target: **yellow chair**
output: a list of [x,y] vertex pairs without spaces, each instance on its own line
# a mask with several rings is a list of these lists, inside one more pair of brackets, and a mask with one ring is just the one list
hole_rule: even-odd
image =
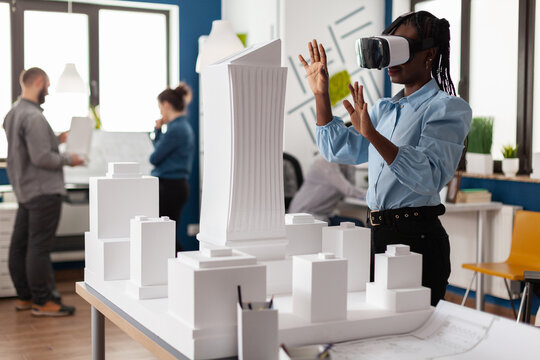
[[505,283],[515,316],[519,322],[525,297],[530,294],[529,283],[524,290],[518,315],[516,316],[514,305],[508,283],[508,280],[519,281],[524,281],[524,271],[540,271],[540,212],[524,211],[517,211],[514,220],[511,249],[510,254],[506,261],[498,263],[465,263],[461,267],[474,271],[473,278],[467,289],[463,299],[462,305],[464,305],[475,278],[480,273],[503,278]]

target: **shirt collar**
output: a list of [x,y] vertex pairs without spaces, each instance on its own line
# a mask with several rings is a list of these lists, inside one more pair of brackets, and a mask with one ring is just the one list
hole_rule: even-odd
[[412,94],[407,97],[404,97],[404,88],[393,97],[386,100],[395,104],[399,102],[408,102],[411,107],[416,111],[422,104],[436,94],[440,90],[435,80],[433,78]]
[[185,116],[181,115],[177,117],[170,122],[170,123],[175,122],[177,122],[184,118],[184,117]]
[[42,107],[41,109],[41,106],[34,102],[23,98],[21,97],[19,97],[19,102],[24,102],[28,104],[30,104],[36,107],[42,112],[44,111]]

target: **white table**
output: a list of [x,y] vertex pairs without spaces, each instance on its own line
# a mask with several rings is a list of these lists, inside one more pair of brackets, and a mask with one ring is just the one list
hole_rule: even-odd
[[[488,211],[493,211],[500,210],[503,205],[501,202],[489,202],[487,203],[460,203],[456,204],[444,203],[446,209],[446,213],[469,212],[475,212],[477,213],[476,262],[479,263],[483,262],[484,234],[484,228],[486,221],[486,216]],[[484,311],[484,279],[483,274],[479,273],[477,277],[477,284],[476,288],[477,292],[476,301],[476,309]],[[344,199],[344,203],[368,208],[367,201],[360,199],[348,197]]]

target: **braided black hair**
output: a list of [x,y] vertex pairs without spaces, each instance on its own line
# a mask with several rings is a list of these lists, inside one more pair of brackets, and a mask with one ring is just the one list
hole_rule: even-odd
[[444,18],[440,19],[426,11],[419,11],[412,14],[405,19],[403,23],[411,25],[415,27],[419,35],[419,40],[423,40],[430,37],[434,39],[435,45],[438,49],[437,53],[433,59],[431,73],[433,77],[436,81],[440,89],[451,95],[456,95],[455,88],[450,75],[450,26],[448,21]]

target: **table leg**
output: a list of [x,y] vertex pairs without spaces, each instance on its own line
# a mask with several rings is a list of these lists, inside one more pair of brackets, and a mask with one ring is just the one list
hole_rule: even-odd
[[[486,218],[486,210],[478,210],[477,235],[477,254],[476,263],[483,263],[483,252],[484,230],[484,225]],[[484,278],[483,274],[479,272],[477,277],[476,292],[476,309],[482,311],[484,310],[484,291],[483,282]]]
[[93,305],[91,308],[91,331],[92,353],[92,360],[105,360],[105,328],[104,315],[99,312]]

